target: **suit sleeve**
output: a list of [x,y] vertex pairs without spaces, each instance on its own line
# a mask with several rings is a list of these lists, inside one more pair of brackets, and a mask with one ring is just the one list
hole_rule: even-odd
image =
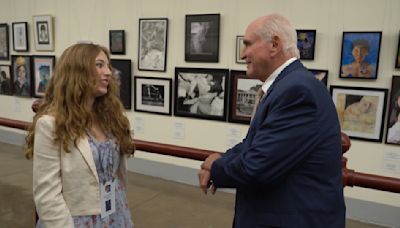
[[54,143],[54,128],[52,123],[46,118],[41,117],[37,122],[35,129],[33,164],[33,194],[37,212],[44,227],[59,228],[72,228],[74,227],[71,215],[62,194],[61,171],[60,164],[61,160],[61,149],[60,145]]

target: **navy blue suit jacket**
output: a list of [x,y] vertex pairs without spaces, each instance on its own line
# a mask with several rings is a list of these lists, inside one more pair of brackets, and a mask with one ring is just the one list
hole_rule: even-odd
[[268,91],[265,99],[261,100],[246,137],[243,141],[229,150],[213,163],[211,170],[211,178],[216,188],[236,188],[236,197],[234,227],[246,228],[261,227],[338,228],[345,227],[345,208],[343,195],[341,165],[341,146],[340,127],[336,111],[330,95],[324,85],[320,82],[304,67],[300,61],[296,60],[283,70],[278,76]]

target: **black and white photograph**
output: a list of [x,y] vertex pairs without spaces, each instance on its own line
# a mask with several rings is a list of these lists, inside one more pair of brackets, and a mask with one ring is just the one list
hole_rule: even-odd
[[12,55],[11,57],[12,63],[12,70],[14,77],[13,85],[14,95],[18,96],[27,97],[31,97],[32,93],[32,82],[31,77],[32,79],[31,68],[32,70],[31,63],[31,56],[16,55]]
[[110,30],[109,33],[109,45],[110,53],[113,54],[121,54],[121,55],[125,54],[125,31],[123,30]]
[[33,65],[33,89],[33,96],[36,97],[44,97],[46,89],[47,89],[51,76],[53,75],[55,63],[55,56],[34,56],[32,57]]
[[138,64],[138,70],[159,71],[166,71],[167,48],[168,26],[168,18],[150,18],[148,19],[139,19],[139,41]]
[[172,89],[172,80],[167,78],[147,77],[135,76],[134,80],[135,88],[135,111],[142,112],[152,113],[166,115],[171,115],[171,111],[172,103],[171,105]]
[[26,22],[14,22],[13,24],[12,22],[13,40],[13,47],[14,51],[29,51],[28,32],[28,23]]
[[125,109],[131,109],[131,95],[132,95],[131,91],[132,65],[131,60],[127,59],[111,59],[110,64],[111,62],[112,70],[112,74],[119,88],[119,96],[122,103]]
[[54,40],[53,23],[52,16],[48,15],[35,15],[37,16],[33,16],[33,22],[35,39],[35,49],[38,51],[53,51],[54,47]]
[[9,35],[8,24],[4,23],[2,24],[0,24],[0,60],[9,60],[9,52],[10,54],[9,47]]
[[205,119],[226,121],[227,105],[227,84],[229,75],[229,71],[226,69],[216,69],[194,68],[175,68],[175,99],[174,114],[177,116],[181,116]]
[[0,65],[0,94],[5,95],[12,95],[12,82],[13,80],[9,65]]
[[392,78],[392,82],[389,107],[389,114],[387,123],[386,142],[387,144],[391,144],[400,145],[400,76],[393,76]]
[[325,86],[327,86],[328,74],[328,70],[312,69],[307,69],[310,71],[314,74],[315,78],[322,82]]

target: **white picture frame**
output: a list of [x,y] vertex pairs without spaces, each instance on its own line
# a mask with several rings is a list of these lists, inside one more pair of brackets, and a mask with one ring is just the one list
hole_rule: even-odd
[[35,15],[37,16],[33,16],[33,21],[35,48],[38,51],[53,51],[54,49],[54,36],[53,17],[50,15]]

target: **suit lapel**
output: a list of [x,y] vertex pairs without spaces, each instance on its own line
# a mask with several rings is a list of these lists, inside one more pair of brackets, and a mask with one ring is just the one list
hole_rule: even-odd
[[88,165],[93,174],[96,178],[96,179],[99,184],[99,181],[96,168],[94,161],[94,159],[90,147],[87,136],[84,136],[83,138],[78,141],[78,143],[77,147],[80,152]]

